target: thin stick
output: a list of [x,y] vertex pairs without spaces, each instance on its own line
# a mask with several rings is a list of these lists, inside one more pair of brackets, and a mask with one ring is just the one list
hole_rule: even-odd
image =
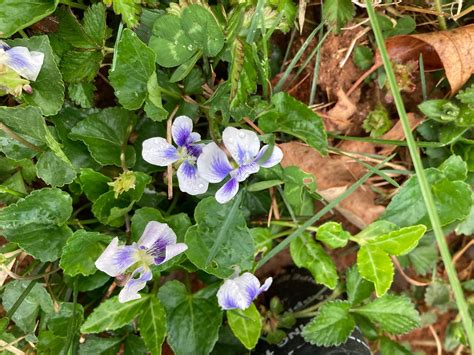
[[401,274],[406,281],[412,285],[417,286],[427,286],[431,284],[431,282],[421,282],[411,278],[407,275],[405,273],[400,264],[398,260],[395,256],[392,256],[392,260],[400,274]]
[[244,121],[258,133],[261,135],[262,135],[266,134],[252,121],[247,117],[243,117]]
[[442,350],[443,348],[440,340],[435,330],[432,325],[429,325],[429,329],[431,332],[435,340],[437,349],[437,355],[442,355]]
[[453,260],[453,264],[457,264],[456,263],[463,254],[473,245],[474,245],[474,239],[473,239],[457,253],[454,255]]

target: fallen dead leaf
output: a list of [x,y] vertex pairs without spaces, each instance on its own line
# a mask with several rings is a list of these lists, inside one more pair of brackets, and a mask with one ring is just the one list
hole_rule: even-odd
[[324,120],[326,130],[332,131],[337,130],[337,131],[346,132],[351,125],[350,117],[355,113],[357,108],[347,96],[343,90],[339,89],[337,93],[338,100],[336,104],[332,109],[328,111],[325,117],[323,117],[323,122]]
[[[404,62],[411,60],[418,60],[421,52],[426,70],[444,68],[446,75],[451,87],[452,93],[457,92],[467,81],[474,72],[474,25],[468,25],[448,31],[442,31],[411,35],[396,36],[389,38],[385,41],[388,53],[392,59]],[[378,54],[375,60],[381,62],[380,56]]]
[[[401,35],[388,38],[385,42],[389,57],[396,62],[404,63],[418,60],[422,53],[424,65],[426,70],[431,70],[444,69],[446,74],[447,79],[451,87],[451,94],[455,94],[467,81],[474,72],[474,23],[448,31],[439,31],[435,32],[411,35]],[[346,93],[350,96],[367,77],[383,65],[379,52],[377,52],[374,65],[365,72],[352,86]]]
[[[303,143],[295,142],[290,142],[279,145],[285,155],[281,163],[283,167],[292,166],[296,166],[308,173],[310,173],[316,177],[318,193],[329,201],[334,199],[341,194],[351,185],[367,171],[363,168],[354,170],[345,159],[339,156],[332,156],[322,157],[317,151]],[[368,186],[364,185],[339,203],[336,209],[339,212],[354,225],[361,229],[378,218],[383,211],[385,207],[375,204],[376,195]]]
[[[405,140],[405,136],[402,125],[400,119],[390,130],[379,138],[387,140]],[[380,155],[386,156],[390,155],[397,147],[396,145],[391,145],[377,144],[376,147],[382,149],[376,153]],[[407,114],[410,126],[412,131],[420,124],[423,122],[423,118],[412,113]]]

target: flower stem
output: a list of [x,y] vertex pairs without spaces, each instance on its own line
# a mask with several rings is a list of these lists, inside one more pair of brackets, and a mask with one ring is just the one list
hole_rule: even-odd
[[376,41],[380,52],[397,110],[402,124],[410,154],[418,179],[420,187],[433,230],[440,252],[455,298],[471,349],[474,349],[474,333],[472,321],[469,315],[468,307],[458,278],[452,260],[444,235],[436,209],[430,185],[427,179],[422,163],[411,129],[406,111],[403,102],[385,45],[381,30],[374,10],[371,1],[366,1],[367,10]]
[[1,130],[6,133],[9,137],[17,141],[31,149],[39,153],[43,152],[43,150],[39,147],[29,142],[17,134],[8,127],[2,123],[0,123],[0,130]]

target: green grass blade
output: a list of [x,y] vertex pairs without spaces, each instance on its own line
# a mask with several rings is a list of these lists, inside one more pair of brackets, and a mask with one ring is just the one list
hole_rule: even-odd
[[370,21],[386,72],[387,77],[398,113],[402,124],[411,158],[419,181],[421,191],[433,229],[434,233],[440,252],[455,298],[471,349],[474,349],[474,333],[472,321],[464,295],[452,261],[452,258],[450,254],[436,209],[430,186],[428,182],[409,122],[405,108],[390,60],[385,45],[381,30],[371,1],[366,1],[367,9]]

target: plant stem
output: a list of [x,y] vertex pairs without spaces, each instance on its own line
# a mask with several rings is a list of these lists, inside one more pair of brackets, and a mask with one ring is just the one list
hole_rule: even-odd
[[[36,281],[32,280],[21,294],[20,296],[7,313],[6,316],[7,318],[12,319],[13,316],[30,292],[36,283]],[[41,273],[46,269],[47,265],[46,263],[42,263],[37,267],[33,273],[35,275]]]
[[6,133],[9,137],[15,140],[33,150],[39,153],[40,153],[44,151],[39,147],[29,142],[17,134],[8,127],[2,123],[0,123],[0,130],[1,130]]
[[11,189],[5,186],[1,185],[0,186],[0,193],[5,193],[9,194],[13,196],[22,198],[26,196],[26,194]]
[[434,0],[435,8],[438,13],[439,28],[442,30],[446,30],[447,28],[446,21],[443,15],[442,14],[442,1],[440,0]]
[[406,138],[410,154],[418,179],[420,187],[434,233],[440,252],[455,298],[471,349],[474,349],[474,333],[472,321],[469,315],[468,307],[458,278],[452,260],[444,235],[434,201],[429,183],[427,179],[411,129],[403,101],[400,94],[395,77],[385,45],[381,30],[374,10],[371,1],[366,1],[367,10],[371,24],[382,59],[395,103],[402,125]]
[[87,6],[82,4],[76,3],[70,0],[60,0],[59,3],[64,4],[73,8],[81,9],[84,10],[88,8]]

